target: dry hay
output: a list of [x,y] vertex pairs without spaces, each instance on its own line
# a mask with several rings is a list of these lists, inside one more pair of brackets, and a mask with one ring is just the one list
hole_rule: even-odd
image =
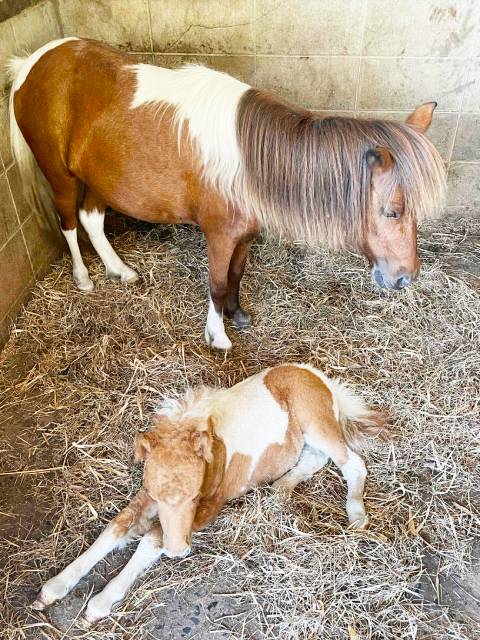
[[[18,493],[13,512],[21,511],[22,502],[45,505],[47,516],[16,536],[11,536],[0,582],[4,639],[77,637],[84,633],[76,620],[79,606],[60,624],[68,599],[44,614],[27,611],[26,606],[42,583],[76,557],[140,486],[141,470],[132,465],[132,439],[138,429],[147,427],[158,400],[196,384],[231,385],[268,365],[286,361],[307,361],[361,389],[370,401],[391,411],[395,445],[375,448],[368,454],[367,506],[372,519],[369,532],[346,531],[345,489],[336,469],[330,465],[286,499],[264,488],[230,504],[212,526],[194,537],[194,551],[187,560],[163,560],[145,576],[105,623],[84,635],[92,640],[167,637],[154,631],[155,616],[168,616],[170,595],[207,583],[229,592],[233,614],[216,617],[211,613],[208,637],[251,638],[419,638],[476,638],[476,621],[455,620],[450,609],[426,603],[417,593],[424,553],[436,559],[440,575],[467,570],[479,533],[478,495],[479,315],[478,281],[456,272],[444,262],[464,255],[468,241],[479,237],[479,223],[460,220],[450,224],[440,220],[423,243],[424,270],[416,286],[402,293],[380,292],[372,286],[362,260],[352,255],[332,255],[270,241],[256,244],[242,289],[245,306],[254,313],[254,327],[233,336],[234,351],[226,356],[211,352],[203,342],[207,270],[204,240],[195,228],[158,228],[148,232],[130,231],[114,239],[118,253],[141,272],[141,282],[129,287],[107,281],[96,256],[89,259],[96,291],[84,295],[73,288],[69,258],[64,258],[35,290],[1,357],[1,417],[6,423],[29,427],[3,447],[2,470],[29,472],[0,478]],[[91,576],[82,582],[84,596],[93,585]],[[434,258],[439,249],[445,260]],[[470,258],[479,258],[474,246]]]

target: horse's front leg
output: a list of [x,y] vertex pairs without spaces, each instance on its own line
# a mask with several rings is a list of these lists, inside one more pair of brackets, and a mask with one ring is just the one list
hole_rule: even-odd
[[147,568],[157,560],[163,553],[163,536],[160,524],[155,524],[141,539],[135,552],[120,573],[111,580],[102,591],[89,600],[85,613],[85,619],[89,625],[109,615],[114,604],[123,599],[137,577],[143,574]]
[[244,274],[245,266],[252,240],[251,236],[240,241],[235,248],[230,262],[228,274],[228,289],[224,305],[224,312],[227,317],[231,319],[233,328],[243,328],[251,325],[251,315],[241,307],[239,296],[241,280]]
[[142,488],[125,509],[117,515],[89,548],[61,572],[46,582],[32,605],[34,609],[41,610],[67,595],[76,585],[82,577],[86,575],[99,561],[116,548],[128,543],[133,536],[142,534],[150,527],[151,521],[156,514],[156,505]]
[[230,350],[232,344],[225,331],[223,319],[223,311],[228,289],[228,275],[231,258],[237,243],[236,239],[234,240],[226,234],[212,233],[206,233],[208,248],[209,274],[209,306],[205,331],[205,338],[208,345],[214,348],[222,350]]

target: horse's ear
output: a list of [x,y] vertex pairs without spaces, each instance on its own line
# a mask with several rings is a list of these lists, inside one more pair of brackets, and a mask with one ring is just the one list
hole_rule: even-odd
[[374,149],[368,150],[366,153],[366,159],[367,163],[374,173],[382,173],[389,170],[393,164],[393,158],[390,152],[386,148],[382,147],[377,147]]
[[135,440],[135,462],[145,461],[146,458],[151,451],[154,444],[155,436],[154,432],[141,432],[136,435]]
[[194,430],[191,435],[191,438],[194,449],[198,456],[202,458],[207,462],[211,462],[213,459],[213,423],[211,417],[208,420],[208,428],[205,430]]
[[429,102],[421,105],[414,110],[406,120],[406,124],[414,128],[421,133],[425,133],[431,125],[434,110],[437,106],[437,102]]

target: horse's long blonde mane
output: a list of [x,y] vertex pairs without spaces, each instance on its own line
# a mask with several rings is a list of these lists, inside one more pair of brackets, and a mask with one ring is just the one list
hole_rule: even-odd
[[237,134],[242,157],[236,194],[269,231],[314,244],[322,240],[334,248],[346,245],[358,246],[364,236],[370,212],[371,170],[366,160],[367,151],[379,146],[388,149],[394,160],[390,188],[391,194],[398,185],[404,195],[405,214],[420,220],[436,215],[443,206],[445,186],[445,172],[442,160],[432,143],[422,134],[407,124],[382,120],[362,120],[340,117],[324,118],[310,111],[298,108],[264,92],[251,89],[244,94],[240,102],[237,117]]

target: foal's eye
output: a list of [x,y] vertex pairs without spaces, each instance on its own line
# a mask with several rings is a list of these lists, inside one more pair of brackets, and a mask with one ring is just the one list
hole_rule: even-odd
[[383,215],[388,218],[392,218],[396,219],[400,218],[400,213],[394,210],[384,209],[382,209],[382,215]]

